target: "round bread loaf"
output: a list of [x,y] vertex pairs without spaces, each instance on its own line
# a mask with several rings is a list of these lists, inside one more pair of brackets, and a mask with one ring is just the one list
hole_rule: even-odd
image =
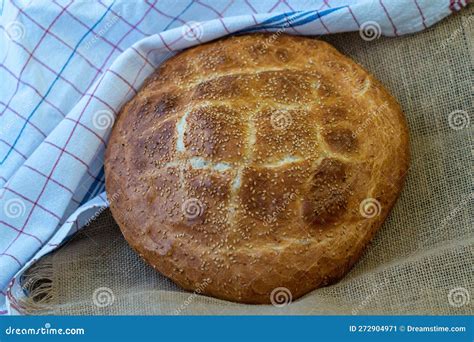
[[222,39],[186,50],[163,63],[147,81],[137,95],[123,107],[115,124],[106,153],[105,167],[107,192],[111,200],[111,211],[129,244],[153,267],[186,289],[223,299],[246,303],[277,303],[279,291],[294,299],[316,288],[330,284],[342,278],[360,257],[364,249],[386,218],[401,190],[409,162],[408,127],[399,105],[380,83],[358,65],[327,43],[316,39],[286,35],[251,34]]

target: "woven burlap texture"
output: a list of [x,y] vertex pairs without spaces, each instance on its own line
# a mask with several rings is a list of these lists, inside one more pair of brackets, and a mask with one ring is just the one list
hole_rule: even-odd
[[343,52],[351,56],[384,83],[401,104],[406,114],[410,130],[412,160],[405,187],[394,209],[363,257],[346,277],[337,284],[316,290],[301,298],[281,307],[270,305],[243,305],[219,300],[184,291],[143,262],[128,246],[108,210],[63,247],[40,260],[22,279],[28,297],[17,300],[27,314],[239,314],[298,314],[302,315],[331,314],[472,314],[474,249],[473,212],[473,119],[474,13],[472,4],[468,9],[421,33],[397,38],[379,38],[372,41],[363,41],[357,32],[323,37]]

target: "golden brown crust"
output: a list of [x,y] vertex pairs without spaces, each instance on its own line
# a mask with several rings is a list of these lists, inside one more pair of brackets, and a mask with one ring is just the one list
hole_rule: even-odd
[[[155,268],[185,288],[228,300],[249,303],[270,303],[272,290],[278,287],[287,287],[294,298],[340,279],[359,258],[365,247],[386,218],[402,187],[409,161],[408,132],[404,116],[399,106],[382,85],[358,65],[325,42],[309,38],[281,35],[275,40],[262,34],[231,37],[192,48],[168,60],[148,80],[136,96],[124,106],[116,123],[106,153],[106,183],[108,194],[116,194],[110,208],[125,237],[133,248]],[[381,206],[370,213],[372,204]]]

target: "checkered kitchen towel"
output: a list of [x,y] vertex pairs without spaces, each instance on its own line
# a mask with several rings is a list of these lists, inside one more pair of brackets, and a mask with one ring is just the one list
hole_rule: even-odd
[[285,31],[292,34],[315,35],[358,30],[363,39],[372,40],[381,35],[395,36],[415,32],[428,27],[466,5],[466,0],[197,0],[95,1],[45,0],[0,0],[0,315],[16,312],[7,299],[15,288],[19,291],[17,277],[38,258],[54,249],[107,206],[104,188],[103,153],[115,116],[121,105],[135,94],[144,80],[158,65],[181,49],[237,32],[268,31]]

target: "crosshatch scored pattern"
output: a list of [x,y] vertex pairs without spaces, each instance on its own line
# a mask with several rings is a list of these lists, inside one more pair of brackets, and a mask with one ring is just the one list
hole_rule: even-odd
[[[222,298],[246,302],[269,303],[272,290],[279,286],[288,287],[295,298],[317,287],[327,285],[341,278],[357,260],[365,246],[383,222],[399,193],[408,167],[408,133],[403,113],[396,102],[374,78],[327,43],[314,39],[280,35],[270,46],[264,46],[269,35],[256,34],[234,37],[194,48],[170,59],[148,80],[138,95],[122,109],[112,134],[105,160],[108,194],[118,194],[118,199],[111,202],[111,210],[132,246],[163,273],[193,291],[209,277],[210,281],[203,291]],[[381,206],[377,215],[369,217],[360,215],[360,202],[372,197]],[[197,213],[193,215],[182,208],[192,199]]]

